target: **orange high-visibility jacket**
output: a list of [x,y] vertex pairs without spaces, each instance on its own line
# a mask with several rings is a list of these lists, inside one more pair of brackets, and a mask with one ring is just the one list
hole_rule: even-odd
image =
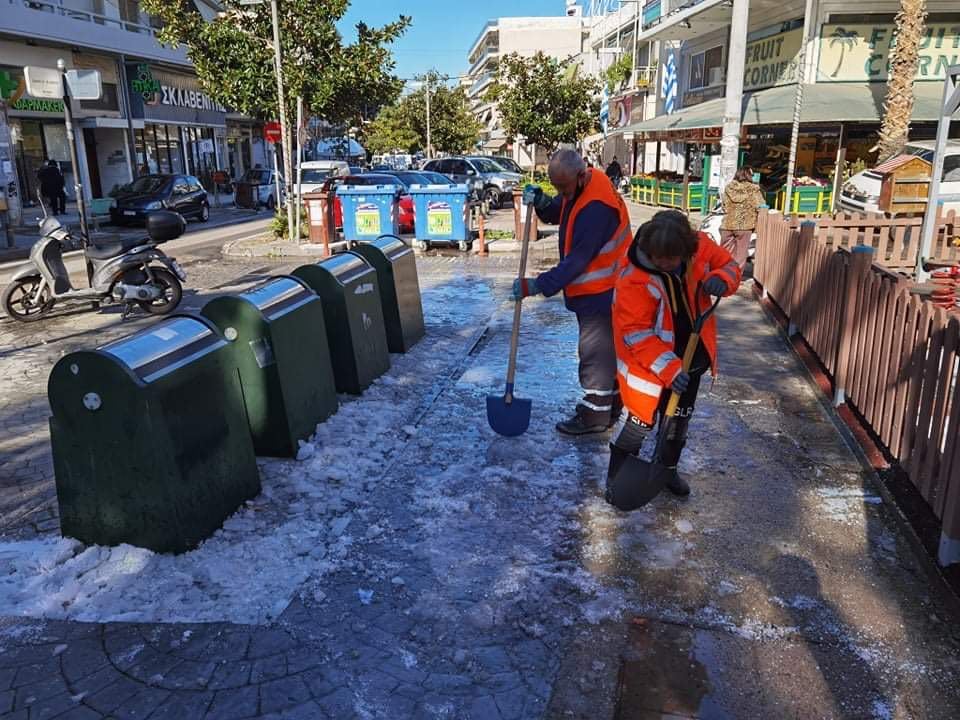
[[[674,349],[674,313],[687,312],[696,306],[698,314],[712,303],[712,299],[703,292],[696,292],[699,283],[713,276],[719,276],[727,285],[727,296],[733,294],[739,285],[741,274],[739,266],[729,253],[701,232],[696,253],[686,267],[685,276],[686,297],[674,297],[671,283],[664,282],[655,272],[637,267],[629,258],[624,260],[615,286],[612,315],[617,358],[619,388],[624,404],[634,416],[649,424],[653,423],[663,389],[670,386],[681,369],[682,361]],[[710,316],[701,333],[701,339],[709,355],[714,375],[717,371],[716,317]]]
[[[563,288],[567,296],[574,296],[598,294],[611,290],[615,285],[617,271],[631,241],[629,214],[622,196],[617,192],[612,183],[603,173],[587,169],[587,182],[580,194],[576,199],[565,227],[564,256],[569,255],[572,249],[573,231],[577,215],[589,202],[600,201],[618,212],[619,223],[612,237],[605,243],[596,257],[588,264],[583,273]],[[566,202],[565,198],[561,206],[561,218],[565,210]]]

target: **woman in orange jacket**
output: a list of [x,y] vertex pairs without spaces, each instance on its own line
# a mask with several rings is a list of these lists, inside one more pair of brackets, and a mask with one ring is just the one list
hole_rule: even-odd
[[660,448],[660,462],[672,470],[666,485],[675,495],[686,496],[690,491],[688,483],[676,473],[676,469],[685,441],[702,375],[710,368],[715,375],[717,368],[716,319],[711,316],[705,324],[689,372],[683,372],[681,360],[696,316],[712,303],[712,296],[727,296],[735,293],[740,281],[741,269],[729,252],[716,244],[706,234],[693,231],[684,213],[664,210],[639,228],[630,247],[615,286],[612,314],[619,382],[624,408],[611,437],[608,483],[629,455],[637,455],[647,433],[652,429],[657,415],[663,413],[672,390],[681,395],[670,437],[665,437]]

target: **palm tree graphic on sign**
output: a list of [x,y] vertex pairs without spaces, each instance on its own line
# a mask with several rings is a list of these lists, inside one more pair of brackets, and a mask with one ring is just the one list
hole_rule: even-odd
[[831,33],[829,47],[840,46],[840,56],[835,69],[830,77],[837,77],[842,66],[846,50],[854,48],[859,37],[858,31],[847,31],[842,27],[838,27]]

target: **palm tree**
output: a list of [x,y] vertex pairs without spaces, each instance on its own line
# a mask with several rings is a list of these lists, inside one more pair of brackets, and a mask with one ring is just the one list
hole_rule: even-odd
[[841,69],[845,55],[846,50],[854,47],[859,36],[857,31],[848,31],[842,27],[838,27],[832,32],[829,47],[840,46],[840,56],[836,67],[830,77],[836,77]]
[[925,22],[927,14],[926,0],[901,0],[896,20],[896,40],[891,53],[887,93],[884,103],[884,112],[878,145],[878,159],[882,161],[902,152],[908,138],[914,102],[913,87],[919,60],[919,47],[925,31]]

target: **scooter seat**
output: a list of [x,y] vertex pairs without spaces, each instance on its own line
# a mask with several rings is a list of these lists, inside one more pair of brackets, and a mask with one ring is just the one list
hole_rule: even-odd
[[92,259],[108,259],[116,257],[139,245],[143,245],[149,242],[141,238],[123,238],[119,240],[110,241],[88,247],[85,254]]

